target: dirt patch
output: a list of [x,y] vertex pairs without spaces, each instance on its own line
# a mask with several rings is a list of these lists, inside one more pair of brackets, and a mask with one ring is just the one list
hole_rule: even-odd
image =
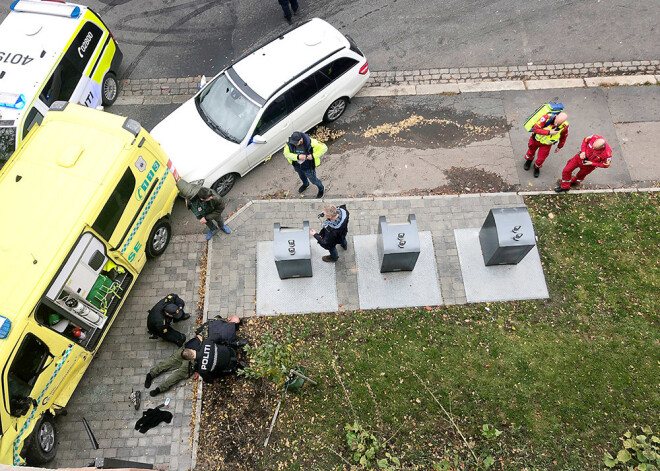
[[328,135],[334,143],[333,153],[347,151],[356,146],[366,146],[387,147],[395,145],[419,149],[444,148],[458,147],[504,135],[510,128],[505,117],[486,116],[470,112],[462,112],[449,107],[432,108],[398,102],[388,99],[379,99],[360,107],[353,117],[328,125],[321,134]]
[[446,177],[450,182],[446,184],[432,189],[414,189],[403,193],[403,195],[414,195],[418,196],[431,195],[453,194],[476,193],[509,192],[517,190],[515,186],[508,183],[499,175],[495,173],[476,168],[451,167],[450,169],[444,171]]
[[[199,433],[199,443],[196,470],[215,471],[219,469],[248,470],[257,469],[259,461],[264,453],[263,443],[267,434],[271,419],[280,396],[268,382],[248,380],[239,376],[230,376],[211,384],[204,384]],[[265,328],[264,319],[255,318],[246,320],[238,333],[238,338],[245,338],[252,343],[261,336]],[[271,441],[277,438],[277,425],[271,436]]]

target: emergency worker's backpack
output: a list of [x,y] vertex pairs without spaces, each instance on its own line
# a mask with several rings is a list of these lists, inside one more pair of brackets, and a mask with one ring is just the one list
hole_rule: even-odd
[[542,117],[547,114],[554,116],[558,114],[563,111],[564,107],[562,103],[545,103],[538,107],[534,113],[525,121],[524,126],[525,130],[531,132],[533,127],[540,119]]

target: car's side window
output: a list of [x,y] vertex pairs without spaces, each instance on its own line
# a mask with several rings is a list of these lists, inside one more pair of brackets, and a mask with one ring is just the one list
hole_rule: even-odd
[[304,79],[285,93],[290,98],[293,111],[303,104],[310,98],[318,92],[318,89],[314,75],[311,75]]
[[7,376],[7,380],[9,393],[10,413],[15,416],[22,416],[30,406],[29,396],[37,379],[43,370],[45,364],[51,353],[45,343],[32,334],[28,333],[25,337],[9,369]]
[[266,108],[259,121],[253,134],[256,135],[262,135],[283,119],[288,113],[285,96],[284,93],[278,97]]
[[22,138],[25,138],[34,125],[42,123],[44,117],[37,109],[33,107],[29,112],[26,117],[23,129],[23,133]]
[[136,182],[135,178],[131,170],[127,169],[117,186],[104,206],[92,227],[97,233],[107,241],[109,241],[124,212],[129,201],[134,191]]
[[319,89],[323,88],[338,78],[359,62],[349,57],[343,57],[325,65],[315,74]]

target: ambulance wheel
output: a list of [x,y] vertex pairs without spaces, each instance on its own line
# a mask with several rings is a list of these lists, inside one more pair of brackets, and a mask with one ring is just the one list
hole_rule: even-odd
[[342,97],[332,102],[326,111],[323,118],[325,122],[329,123],[334,121],[341,117],[345,110],[348,102],[346,98]]
[[118,93],[119,88],[117,79],[114,73],[108,72],[104,78],[102,84],[102,102],[104,106],[109,106],[113,104],[117,99]]
[[235,183],[237,178],[237,174],[233,173],[223,176],[214,183],[213,183],[212,187],[220,196],[224,196],[231,190]]
[[149,258],[153,258],[161,255],[166,249],[169,243],[171,236],[171,227],[168,221],[164,219],[160,219],[156,224],[152,230],[149,237],[146,248],[146,253]]
[[25,457],[27,464],[37,466],[42,465],[50,461],[56,456],[57,446],[55,425],[53,418],[49,415],[44,415],[26,441],[25,445],[26,447]]

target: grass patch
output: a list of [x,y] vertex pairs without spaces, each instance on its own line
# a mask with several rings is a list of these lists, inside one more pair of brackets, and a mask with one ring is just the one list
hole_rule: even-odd
[[[550,293],[549,300],[486,304],[253,319],[245,328],[257,332],[265,328],[277,333],[291,328],[309,375],[322,383],[318,388],[305,386],[300,394],[287,396],[266,454],[257,447],[251,457],[251,469],[347,469],[352,457],[346,438],[345,425],[357,422],[385,444],[378,453],[396,457],[406,469],[475,469],[474,455],[481,464],[495,462],[489,469],[516,470],[603,470],[602,453],[620,448],[618,438],[635,424],[658,428],[660,412],[660,329],[658,323],[660,197],[652,193],[603,195],[537,196],[526,198],[539,240],[538,244]],[[465,440],[449,422],[443,408],[450,413]],[[264,426],[257,434],[263,440]],[[493,428],[503,432],[496,437]]]

